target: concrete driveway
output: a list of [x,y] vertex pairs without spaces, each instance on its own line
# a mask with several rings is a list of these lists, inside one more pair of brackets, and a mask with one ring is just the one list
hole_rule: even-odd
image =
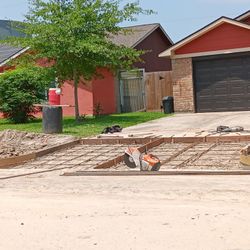
[[[181,113],[173,115],[174,116],[159,119],[141,124],[124,129],[121,135],[126,136],[132,135],[137,136],[145,136],[149,135],[164,136],[190,136],[205,135],[206,133],[210,133],[216,130],[217,126],[223,125],[228,126],[242,126],[246,130],[250,130],[250,112],[246,111],[242,112],[230,112],[208,113]],[[248,131],[244,132],[248,134]]]

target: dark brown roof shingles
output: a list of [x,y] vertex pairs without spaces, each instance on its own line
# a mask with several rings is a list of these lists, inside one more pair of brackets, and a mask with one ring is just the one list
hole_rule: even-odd
[[111,41],[115,44],[118,45],[123,45],[127,47],[134,47],[141,41],[149,34],[157,28],[159,27],[159,24],[150,24],[146,25],[142,25],[127,27],[123,28],[124,32],[121,32],[115,36],[114,35],[110,36]]

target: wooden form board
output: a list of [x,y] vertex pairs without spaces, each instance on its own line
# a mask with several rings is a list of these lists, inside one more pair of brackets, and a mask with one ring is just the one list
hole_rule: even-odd
[[134,170],[130,171],[80,171],[69,173],[64,173],[63,176],[115,176],[159,176],[178,175],[250,175],[250,171],[248,170],[178,170],[158,171],[137,171]]
[[150,138],[115,138],[116,139],[111,138],[107,138],[103,139],[99,138],[82,139],[81,142],[83,144],[93,145],[108,144],[123,144],[127,145],[140,144],[146,144],[150,142],[153,142],[158,139],[163,139],[165,143],[191,143],[200,142],[209,143],[230,142],[249,142],[250,140],[250,135],[233,135],[227,134],[229,135],[214,135],[190,137],[189,136],[185,137],[178,137],[174,136],[170,137]]
[[78,139],[76,140],[59,145],[55,146],[45,149],[40,150],[33,153],[22,155],[14,157],[7,158],[3,159],[0,160],[0,168],[7,168],[19,165],[28,161],[36,159],[38,157],[40,157],[56,151],[64,149],[75,145],[80,143],[81,141]]

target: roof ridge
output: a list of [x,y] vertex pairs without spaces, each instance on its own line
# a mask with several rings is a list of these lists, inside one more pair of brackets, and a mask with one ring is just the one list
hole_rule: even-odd
[[245,16],[246,16],[250,15],[250,9],[245,12],[234,18],[234,20],[240,19],[240,21],[242,17],[244,20]]
[[159,23],[146,23],[148,24],[143,24],[135,25],[120,27],[123,28],[131,28],[135,27],[148,26],[154,26],[152,25],[157,26],[161,24]]

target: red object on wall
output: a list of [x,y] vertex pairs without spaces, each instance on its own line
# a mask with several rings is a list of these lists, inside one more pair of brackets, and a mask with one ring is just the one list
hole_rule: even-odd
[[175,52],[176,55],[184,54],[204,52],[230,49],[245,48],[250,47],[250,30],[245,28],[230,24],[224,23],[219,26],[192,41],[178,49]]
[[60,105],[60,94],[58,94],[56,93],[58,89],[56,88],[50,88],[49,91],[49,104],[52,105]]

